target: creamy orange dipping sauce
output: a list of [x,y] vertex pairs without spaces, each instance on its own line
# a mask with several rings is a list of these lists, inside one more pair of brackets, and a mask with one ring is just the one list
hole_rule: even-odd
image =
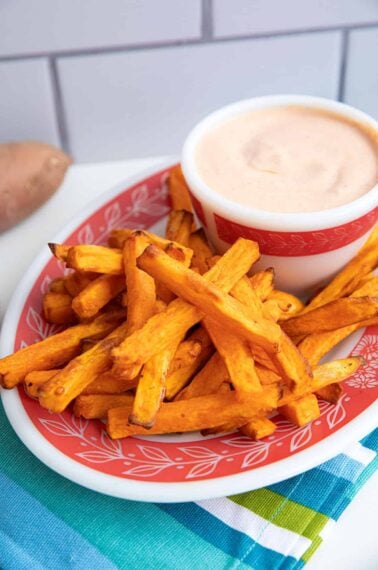
[[371,132],[358,124],[326,111],[295,106],[262,109],[242,114],[225,122],[201,138],[196,148],[196,162],[199,174],[206,184],[215,192],[242,205],[274,212],[307,212],[324,210],[342,205],[354,200],[373,188],[378,182],[378,133]]

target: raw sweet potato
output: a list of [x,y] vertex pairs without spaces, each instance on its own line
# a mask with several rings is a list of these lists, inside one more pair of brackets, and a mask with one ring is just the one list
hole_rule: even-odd
[[66,171],[71,162],[70,158],[62,151],[50,145],[35,141],[27,141],[16,143],[0,144],[0,232],[9,228],[21,221],[47,200],[57,189],[63,180]]

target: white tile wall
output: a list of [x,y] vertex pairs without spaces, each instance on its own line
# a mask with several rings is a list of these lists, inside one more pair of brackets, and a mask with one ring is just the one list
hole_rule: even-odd
[[374,0],[234,0],[213,0],[214,14],[214,34],[218,37],[263,33],[344,25],[359,23],[374,22],[378,24],[378,2]]
[[80,162],[178,152],[186,133],[199,118],[220,105],[241,98],[259,94],[297,91],[344,99],[378,117],[378,77],[376,64],[378,24],[378,0],[84,0],[0,0],[0,141],[37,138],[61,145]]
[[0,2],[0,55],[24,54],[49,51],[109,47],[117,45],[137,44],[141,43],[193,38],[199,37],[201,28],[201,0],[78,0],[8,0]]
[[67,58],[59,61],[59,65],[72,148],[78,160],[121,158],[179,152],[185,135],[197,120],[218,106],[241,98],[268,93],[290,92],[311,93],[332,97],[337,94],[340,53],[340,32],[332,32],[303,36],[230,42],[210,45],[193,46],[77,58]]
[[53,144],[60,145],[52,89],[47,60],[43,59],[6,62],[0,63],[0,141],[31,139],[38,139]]
[[353,31],[350,36],[348,61],[346,71],[345,94],[345,101],[353,105],[358,107],[374,116],[378,119],[378,32],[378,28],[373,29]]

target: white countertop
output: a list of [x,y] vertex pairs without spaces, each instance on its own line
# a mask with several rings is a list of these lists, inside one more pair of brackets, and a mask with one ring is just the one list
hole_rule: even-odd
[[[0,323],[3,317],[11,295],[23,274],[41,248],[46,247],[46,243],[95,197],[128,177],[146,168],[159,163],[160,159],[137,160],[98,164],[75,165],[71,167],[60,190],[42,207],[24,222],[0,236],[1,277],[0,282]],[[376,473],[363,488],[342,516],[331,535],[318,550],[307,566],[308,570],[372,570],[378,568],[378,545],[376,527],[376,514],[378,510],[378,473]]]

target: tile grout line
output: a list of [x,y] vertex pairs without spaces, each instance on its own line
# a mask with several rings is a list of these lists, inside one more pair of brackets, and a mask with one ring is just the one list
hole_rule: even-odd
[[346,81],[346,76],[348,60],[350,35],[349,30],[343,30],[342,34],[341,45],[341,56],[339,76],[338,92],[337,96],[337,100],[342,102],[344,101]]
[[70,147],[69,140],[66,117],[61,88],[60,80],[55,57],[51,56],[48,59],[48,64],[55,108],[55,113],[59,137],[61,146],[64,151],[70,154]]
[[[280,31],[224,37],[202,37],[191,39],[184,39],[169,41],[153,42],[149,42],[142,44],[125,44],[113,46],[107,46],[77,49],[57,50],[52,52],[46,51],[0,56],[0,63],[5,62],[12,61],[33,59],[46,57],[55,59],[99,55],[123,53],[147,50],[170,48],[186,46],[189,47],[234,42],[239,42],[247,40],[270,39],[297,36],[307,34],[313,34],[333,32],[358,30],[378,28],[378,21],[371,23],[364,23],[349,25],[339,25],[316,28],[305,28],[294,30]],[[206,30],[205,25],[205,33],[212,33],[211,29]],[[213,0],[204,0],[205,4]],[[212,28],[212,19],[210,19],[211,26]]]
[[202,32],[201,36],[203,40],[213,40],[213,4],[212,0],[202,0],[201,30]]

